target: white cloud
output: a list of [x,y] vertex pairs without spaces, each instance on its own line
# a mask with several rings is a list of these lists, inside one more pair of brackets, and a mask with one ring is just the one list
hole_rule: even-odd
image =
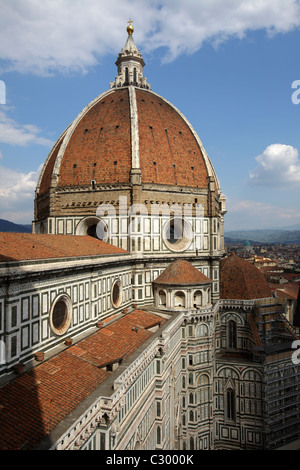
[[34,197],[34,193],[41,168],[36,171],[32,171],[27,174],[13,169],[7,168],[0,164],[0,199],[2,203],[6,200],[15,201],[21,200],[24,198],[31,198],[32,201]]
[[0,111],[0,143],[2,143],[19,146],[25,146],[31,144],[37,144],[47,146],[53,145],[50,140],[40,136],[40,130],[37,126],[30,124],[21,125],[17,123],[14,119],[10,118],[4,111]]
[[27,173],[20,172],[0,165],[0,218],[8,220],[18,223],[30,223],[33,218],[33,203],[37,182],[41,169],[41,167],[34,171]]
[[300,209],[292,207],[282,207],[269,203],[259,201],[247,200],[240,200],[227,198],[227,207],[228,211],[225,217],[225,230],[248,229],[265,229],[277,226],[283,226],[281,227],[292,225],[300,221]]
[[98,62],[100,56],[110,53],[116,54],[125,40],[125,26],[130,16],[134,21],[136,43],[146,51],[150,52],[160,47],[166,47],[166,56],[170,61],[182,53],[191,53],[200,48],[204,41],[210,41],[215,44],[219,43],[233,36],[241,38],[250,30],[265,29],[269,35],[288,32],[300,25],[300,6],[298,0],[142,0],[111,0],[107,2],[103,0],[11,0],[0,0],[1,15],[0,22],[0,56],[4,61],[5,69],[40,74],[46,74],[56,70],[61,71],[85,71]]
[[295,0],[221,0],[188,0],[183,2],[179,0],[165,2],[160,13],[159,32],[154,34],[150,42],[150,47],[153,45],[157,47],[164,46],[168,48],[168,59],[171,60],[181,53],[192,53],[199,49],[203,43],[208,41],[216,46],[231,37],[244,38],[248,31],[265,29],[269,35],[291,31],[300,24],[300,10],[299,3]]
[[256,157],[256,161],[258,162],[258,166],[250,174],[250,181],[256,184],[274,187],[281,189],[290,189],[297,186],[299,187],[300,179],[300,161],[298,157],[298,150],[290,145],[276,144],[272,144],[267,147],[262,154]]

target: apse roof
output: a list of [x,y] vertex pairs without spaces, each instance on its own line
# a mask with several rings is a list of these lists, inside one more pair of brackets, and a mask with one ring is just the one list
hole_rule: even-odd
[[267,298],[272,296],[271,290],[263,273],[249,261],[245,260],[234,254],[222,260],[220,264],[220,297],[223,299],[242,299],[246,300],[263,298]]
[[180,259],[171,263],[153,282],[160,285],[165,284],[165,285],[180,286],[197,285],[211,283],[212,281],[202,273],[195,267],[189,262],[185,260]]

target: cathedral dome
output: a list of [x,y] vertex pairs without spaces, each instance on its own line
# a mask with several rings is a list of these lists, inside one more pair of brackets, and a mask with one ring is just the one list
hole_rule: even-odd
[[252,299],[267,298],[272,296],[271,290],[263,273],[256,267],[248,261],[239,257],[239,256],[233,254],[222,260],[220,264],[220,298],[225,299],[244,299],[248,300]]
[[[117,74],[109,89],[97,97],[86,106],[60,136],[50,152],[41,171],[36,190],[35,207],[34,233],[42,233],[95,236],[107,242],[131,252],[181,253],[187,250],[192,252],[217,255],[224,250],[223,233],[225,206],[225,198],[221,193],[219,183],[212,164],[197,134],[190,123],[174,105],[153,91],[143,74],[145,64],[141,53],[133,40],[133,26],[127,28],[128,37],[116,60]],[[143,217],[135,221],[135,215]],[[109,206],[109,218],[106,210]]]
[[131,172],[140,172],[141,183],[172,185],[207,189],[212,181],[218,191],[219,185],[213,167],[198,136],[186,118],[169,102],[150,90],[150,86],[143,74],[144,63],[142,55],[136,46],[133,37],[133,28],[130,24],[127,29],[128,38],[117,59],[118,74],[110,89],[99,96],[87,105],[56,142],[43,167],[37,187],[37,196],[42,196],[54,188],[80,187],[94,185],[131,183]]
[[137,87],[126,86],[112,89],[100,95],[81,112],[55,144],[43,168],[37,190],[38,195],[43,195],[52,188],[58,188],[80,186],[90,186],[93,180],[95,185],[113,183],[130,183],[132,170],[140,170],[142,183],[184,186],[196,188],[208,188],[211,178],[217,183],[213,168],[197,135],[190,124],[178,110],[163,98],[149,90]]

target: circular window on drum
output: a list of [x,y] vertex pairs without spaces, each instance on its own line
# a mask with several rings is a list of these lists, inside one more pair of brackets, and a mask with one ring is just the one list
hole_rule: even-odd
[[112,304],[114,308],[118,308],[120,305],[122,301],[122,285],[120,280],[118,279],[116,279],[113,283],[111,291],[111,298]]
[[163,229],[163,240],[165,244],[169,249],[173,251],[180,252],[185,251],[190,245],[192,241],[193,235],[192,227],[189,222],[182,218],[178,217],[175,217],[167,221]]
[[107,241],[108,237],[108,227],[105,221],[96,217],[86,217],[77,224],[76,231],[76,235],[87,235],[92,237],[97,238],[103,241]]
[[51,327],[53,331],[56,335],[63,335],[68,329],[70,325],[72,317],[72,303],[70,298],[65,294],[58,297],[55,301],[51,309],[50,316],[50,321]]

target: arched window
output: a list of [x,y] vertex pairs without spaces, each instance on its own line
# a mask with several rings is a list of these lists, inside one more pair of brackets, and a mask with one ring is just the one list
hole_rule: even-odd
[[211,302],[211,290],[212,289],[208,288],[207,293],[207,301],[209,305]]
[[235,393],[233,389],[228,389],[226,392],[226,418],[230,420],[234,420],[235,418]]
[[134,69],[134,76],[133,81],[135,86],[137,83],[137,72],[135,67]]
[[199,325],[197,332],[197,336],[199,337],[203,337],[208,336],[208,329],[207,325],[203,324]]
[[199,290],[194,293],[193,304],[194,308],[198,308],[202,306],[202,292]]
[[129,76],[128,67],[126,67],[125,70],[125,85],[129,84]]
[[174,296],[174,307],[178,307],[185,308],[185,294],[182,292],[176,292]]
[[197,394],[198,398],[199,412],[200,418],[202,421],[209,418],[210,398],[210,391],[209,378],[206,374],[202,374],[197,380],[198,390]]
[[164,306],[165,308],[166,304],[166,295],[165,291],[161,290],[160,290],[158,295],[159,301],[159,305]]
[[227,347],[230,349],[237,349],[237,329],[236,322],[232,320],[230,320],[227,325]]

